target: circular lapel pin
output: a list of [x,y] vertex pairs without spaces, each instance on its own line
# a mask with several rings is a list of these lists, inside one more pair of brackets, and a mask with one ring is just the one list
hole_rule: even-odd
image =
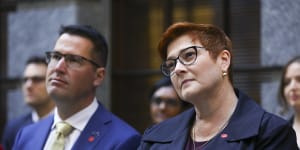
[[89,142],[93,142],[95,138],[93,137],[95,136],[90,136],[88,139]]
[[228,136],[228,134],[224,133],[222,133],[221,136],[221,138],[227,138]]

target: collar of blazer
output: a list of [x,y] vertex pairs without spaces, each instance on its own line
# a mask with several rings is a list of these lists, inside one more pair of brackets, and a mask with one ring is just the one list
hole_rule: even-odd
[[[239,100],[236,108],[228,124],[223,131],[219,133],[216,137],[220,137],[228,141],[235,141],[251,137],[258,135],[259,131],[259,127],[264,113],[264,110],[259,107],[253,100],[241,92],[236,89],[235,91],[238,96]],[[144,135],[142,139],[143,141],[148,142],[169,143],[179,138],[182,140],[184,137],[186,140],[189,135],[189,130],[193,122],[195,116],[195,112],[194,107],[188,110],[175,117],[153,126],[145,131]]]

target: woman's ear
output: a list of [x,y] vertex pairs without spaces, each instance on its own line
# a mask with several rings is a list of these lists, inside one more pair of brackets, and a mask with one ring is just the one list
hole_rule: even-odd
[[105,76],[105,68],[103,67],[99,67],[101,68],[97,68],[95,73],[95,77],[94,84],[95,86],[99,86],[103,81]]
[[219,54],[218,59],[220,65],[223,72],[228,72],[229,67],[231,63],[231,53],[227,50],[221,50],[223,51]]

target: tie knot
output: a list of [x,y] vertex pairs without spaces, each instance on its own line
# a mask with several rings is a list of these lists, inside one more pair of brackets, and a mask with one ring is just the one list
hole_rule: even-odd
[[56,125],[57,132],[63,134],[64,136],[68,136],[71,132],[73,128],[72,126],[65,122],[58,122]]

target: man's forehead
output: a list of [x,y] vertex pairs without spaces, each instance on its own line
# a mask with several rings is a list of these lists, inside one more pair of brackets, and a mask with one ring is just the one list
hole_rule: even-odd
[[32,64],[28,64],[25,69],[24,72],[24,76],[34,76],[39,75],[44,76],[46,74],[47,66],[45,64],[31,63]]

